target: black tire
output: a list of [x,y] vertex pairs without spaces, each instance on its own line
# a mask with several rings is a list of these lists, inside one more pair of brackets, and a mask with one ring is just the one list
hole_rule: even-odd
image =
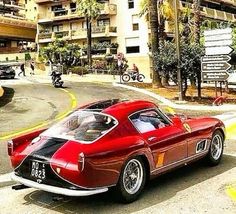
[[215,166],[219,164],[222,158],[224,147],[224,137],[221,131],[218,130],[214,132],[212,138],[209,149],[208,153],[206,157],[206,159],[207,163],[211,166]]
[[126,74],[123,74],[122,77],[122,81],[125,82],[129,82],[130,80],[130,75]]
[[[115,189],[116,193],[116,196],[118,200],[124,203],[130,203],[134,201],[138,198],[142,191],[145,185],[146,181],[146,171],[145,166],[141,157],[135,157],[128,159],[122,168],[118,182]],[[133,166],[134,168],[129,168]],[[130,170],[134,170],[132,171],[130,173]],[[134,177],[137,176],[136,178]],[[130,184],[131,186],[128,185]]]
[[139,74],[137,78],[138,82],[144,82],[142,81],[146,78],[145,77],[143,74]]

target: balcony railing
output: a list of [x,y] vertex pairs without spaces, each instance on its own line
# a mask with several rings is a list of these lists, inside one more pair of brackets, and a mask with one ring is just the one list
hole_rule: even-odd
[[52,35],[52,33],[41,33],[38,35],[38,39],[51,39]]
[[[54,11],[50,13],[39,13],[38,18],[40,23],[44,22],[47,22],[59,20],[63,20],[76,18],[80,18],[82,17],[78,15],[77,10],[76,8],[71,8],[67,10],[63,9],[59,9],[61,10]],[[103,10],[102,8],[101,14],[108,15],[116,15],[117,13],[117,6],[114,4],[105,3],[104,6]],[[42,0],[40,1],[45,1],[43,0]]]
[[70,31],[68,30],[69,31],[65,31],[55,32],[53,33],[52,37],[56,38],[60,38],[58,39],[62,38],[65,39],[69,37],[70,35]]
[[[214,19],[223,20],[227,21],[236,22],[236,20],[234,14],[223,11],[210,8],[201,6],[200,8],[201,12],[201,15],[206,17]],[[191,8],[194,6],[190,3],[180,1],[180,9],[187,7]],[[236,0],[226,0],[232,2],[236,5]]]

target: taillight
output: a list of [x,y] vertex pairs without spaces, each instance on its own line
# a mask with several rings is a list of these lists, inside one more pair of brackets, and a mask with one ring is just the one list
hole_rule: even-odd
[[14,147],[13,141],[11,139],[10,142],[9,140],[7,144],[8,146],[8,154],[10,157],[13,153]]
[[83,152],[81,152],[78,157],[78,167],[79,171],[81,171],[82,172],[84,168],[85,161],[85,157]]

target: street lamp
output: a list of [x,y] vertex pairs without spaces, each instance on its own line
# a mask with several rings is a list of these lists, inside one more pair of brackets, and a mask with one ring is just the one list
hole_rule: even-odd
[[177,62],[177,77],[178,81],[179,97],[179,101],[181,101],[183,100],[183,96],[182,81],[182,76],[180,68],[180,43],[179,32],[179,28],[178,17],[179,19],[178,2],[176,2],[180,0],[174,0],[175,19],[175,38],[176,46]]

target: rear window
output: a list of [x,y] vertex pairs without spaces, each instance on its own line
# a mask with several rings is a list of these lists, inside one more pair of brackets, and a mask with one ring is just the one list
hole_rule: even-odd
[[82,110],[84,111],[77,111],[73,113],[69,116],[57,124],[53,126],[41,134],[41,135],[51,137],[63,138],[64,139],[79,141],[81,143],[91,143],[101,137],[107,133],[118,124],[118,121],[114,118],[109,115],[107,115],[102,113],[87,111]]

